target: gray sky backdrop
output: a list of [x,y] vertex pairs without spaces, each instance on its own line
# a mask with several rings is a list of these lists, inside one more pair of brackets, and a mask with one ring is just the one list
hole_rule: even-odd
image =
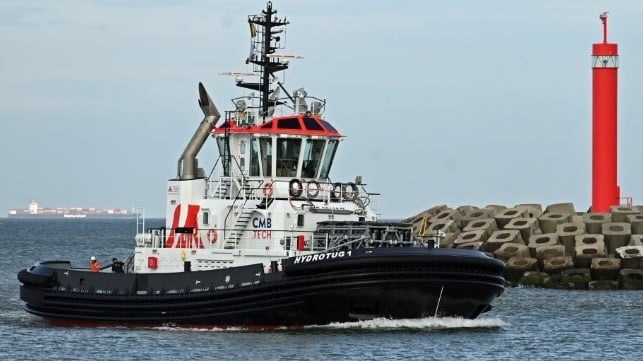
[[[327,118],[348,137],[342,144],[331,175],[334,180],[349,180],[361,174],[371,190],[383,193],[380,206],[384,217],[406,217],[437,204],[472,205],[574,202],[577,210],[586,210],[591,202],[591,44],[602,40],[600,12],[610,10],[609,39],[620,44],[619,101],[619,179],[623,196],[633,196],[635,204],[643,202],[640,138],[643,133],[641,89],[643,82],[643,1],[554,0],[528,1],[466,1],[274,0],[275,8],[291,22],[287,39],[288,51],[306,57],[293,63],[285,78],[289,90],[304,86],[310,94],[328,98]],[[0,158],[2,162],[0,210],[25,207],[31,198],[48,207],[145,207],[149,216],[164,216],[166,181],[175,175],[176,161],[203,116],[197,106],[197,82],[203,81],[220,109],[229,107],[231,98],[240,94],[230,78],[216,75],[223,71],[244,71],[250,39],[246,17],[266,7],[264,0],[144,1],[37,1],[5,0],[0,3]],[[212,142],[200,154],[201,165],[213,163],[216,150]]]

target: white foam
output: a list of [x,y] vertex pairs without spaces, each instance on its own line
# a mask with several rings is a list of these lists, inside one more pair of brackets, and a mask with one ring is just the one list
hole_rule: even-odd
[[[326,325],[313,325],[301,327],[304,329],[323,329],[334,330],[348,329],[379,330],[423,330],[489,328],[502,328],[508,325],[504,321],[498,318],[480,318],[472,320],[468,319],[449,317],[429,317],[420,319],[394,319],[378,318],[369,320],[350,322],[339,322]],[[259,326],[242,327],[236,326],[227,327],[207,326],[191,326],[187,327],[179,325],[168,324],[151,329],[166,331],[216,332],[248,332],[302,329],[298,327],[272,326],[263,327]]]
[[308,326],[310,327],[340,329],[379,329],[383,330],[390,329],[450,329],[473,328],[501,328],[506,326],[505,322],[498,318],[481,318],[472,320],[468,319],[448,317],[429,317],[420,319],[394,319],[378,318],[370,320],[341,323],[333,323],[323,326]]
[[289,328],[282,326],[251,326],[247,327],[241,326],[227,326],[223,327],[219,326],[193,326],[175,325],[167,324],[162,326],[155,327],[151,328],[155,330],[166,331],[178,331],[201,332],[247,332],[264,331],[285,330]]

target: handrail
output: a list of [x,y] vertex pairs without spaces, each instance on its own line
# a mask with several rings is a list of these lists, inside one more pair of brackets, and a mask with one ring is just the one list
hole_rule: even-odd
[[619,201],[624,200],[626,201],[626,206],[630,208],[632,207],[633,203],[633,198],[631,197],[621,197],[620,196]]

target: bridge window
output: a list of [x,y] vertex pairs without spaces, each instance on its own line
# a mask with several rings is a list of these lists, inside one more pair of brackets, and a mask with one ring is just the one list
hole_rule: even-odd
[[286,118],[282,119],[278,119],[278,128],[281,129],[301,129],[301,126],[298,118]]
[[323,131],[323,129],[316,119],[308,117],[305,117],[303,118],[305,127],[309,130],[314,130]]
[[328,175],[330,171],[335,154],[339,141],[337,140],[330,140],[326,149],[319,177],[324,179],[328,178]]
[[246,142],[247,141],[241,140],[239,146],[239,166],[242,173],[247,174],[245,160],[246,146]]
[[231,156],[230,151],[229,142],[227,138],[217,138],[217,144],[220,156],[222,161],[221,163],[223,167],[224,176],[230,176],[230,168]]
[[304,152],[304,158],[302,168],[302,177],[307,178],[316,178],[323,153],[324,146],[325,144],[325,140],[317,140],[307,139]]
[[259,155],[259,142],[257,138],[252,138],[250,145],[250,169],[249,176],[260,176]]
[[297,169],[301,144],[301,139],[282,138],[277,140],[277,177],[297,177]]
[[259,139],[259,143],[261,156],[261,165],[263,172],[263,176],[268,177],[272,177],[272,161],[273,157],[272,146],[272,139],[268,137],[263,137]]

